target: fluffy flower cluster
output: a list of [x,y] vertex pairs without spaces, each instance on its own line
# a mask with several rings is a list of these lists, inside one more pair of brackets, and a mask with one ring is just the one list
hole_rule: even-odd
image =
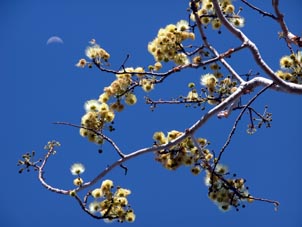
[[[99,64],[103,62],[108,62],[109,58],[110,58],[110,54],[105,50],[98,45],[94,39],[91,41],[90,42],[90,46],[87,47],[85,51],[86,56],[90,59],[94,61],[95,63]],[[81,58],[76,65],[78,67],[84,68],[88,63],[86,60],[87,59]]]
[[280,66],[282,70],[278,70],[276,73],[280,78],[286,81],[298,84],[302,84],[302,52],[300,51],[295,54],[292,54],[288,56],[283,56],[280,60]]
[[85,103],[84,107],[86,111],[86,114],[82,117],[81,122],[81,126],[84,127],[80,129],[80,135],[84,137],[87,137],[89,141],[99,144],[103,144],[103,140],[102,136],[98,135],[96,132],[100,131],[103,127],[105,123],[109,123],[113,121],[115,116],[115,115],[114,111],[110,109],[108,105],[105,103],[101,103],[96,100],[90,100]]
[[191,39],[195,39],[195,34],[189,31],[189,25],[187,21],[181,19],[176,25],[172,24],[168,25],[164,28],[159,29],[157,36],[153,41],[148,44],[148,51],[153,55],[156,62],[163,62],[174,61],[177,65],[181,65],[189,63],[189,60],[186,54],[183,53],[183,48],[181,43],[185,40],[190,38]]
[[209,192],[208,197],[218,206],[220,210],[224,211],[228,211],[231,207],[235,207],[237,210],[240,205],[242,201],[253,202],[253,198],[250,195],[245,184],[245,180],[241,178],[237,178],[224,180],[223,181],[221,177],[225,176],[228,172],[228,170],[226,166],[218,164],[215,170],[215,174],[213,174],[208,170],[206,170],[205,184],[209,187]]
[[[197,14],[200,19],[200,21],[203,25],[208,26],[206,25],[211,24],[212,28],[216,30],[221,28],[221,22],[216,16],[213,4],[211,0],[201,0],[194,3],[195,5],[196,3],[195,8],[198,9]],[[244,18],[235,13],[235,7],[232,3],[232,0],[220,0],[220,5],[223,12],[226,17],[234,26],[239,27],[243,27],[244,25]],[[193,13],[191,13],[190,19],[194,21],[196,19]]]
[[207,100],[209,104],[214,105],[215,105],[222,101],[226,98],[231,94],[236,91],[236,89],[237,83],[229,77],[222,79],[223,76],[219,70],[221,68],[215,63],[211,65],[210,66],[210,67],[213,71],[213,73],[209,73],[202,75],[201,76],[200,80],[200,84],[206,88],[207,90]]
[[141,67],[134,68],[130,67],[128,67],[116,74],[116,78],[110,85],[110,86],[104,88],[104,92],[100,95],[99,100],[101,102],[107,102],[110,98],[111,97],[121,97],[125,98],[125,100],[126,104],[130,105],[134,105],[135,104],[137,100],[135,95],[127,91],[127,90],[131,84],[135,83],[133,82],[138,80],[140,85],[142,86],[143,90],[147,91],[147,92],[153,89],[154,87],[152,80],[145,78],[145,72],[143,68]]
[[91,195],[95,200],[89,204],[89,209],[91,213],[99,213],[103,217],[105,222],[110,222],[116,220],[120,222],[135,222],[135,215],[128,202],[127,196],[131,194],[131,191],[128,189],[117,187],[116,188],[115,192],[113,192],[114,186],[112,180],[104,180],[99,188],[97,188],[91,191]]
[[[210,143],[206,139],[202,138],[199,138],[198,141],[201,147],[201,151],[195,146],[190,138],[187,138],[180,143],[174,146],[168,150],[162,150],[156,153],[155,160],[159,162],[166,168],[170,170],[175,170],[179,167],[183,165],[191,167],[191,171],[194,175],[198,175],[202,169],[202,164],[200,160],[209,161],[213,158],[213,154],[205,147]],[[175,130],[171,130],[173,131],[168,132],[166,137],[163,132],[154,132],[153,138],[156,142],[157,145],[165,144],[177,138],[183,134],[183,133]]]

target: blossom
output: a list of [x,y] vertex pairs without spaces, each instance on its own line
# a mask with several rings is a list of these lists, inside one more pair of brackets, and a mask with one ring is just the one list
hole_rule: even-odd
[[289,68],[293,65],[293,61],[289,56],[285,56],[281,58],[280,61],[280,67],[283,68]]
[[83,184],[83,179],[79,177],[75,178],[73,181],[73,183],[75,186],[79,186]]
[[218,19],[214,19],[213,21],[212,19],[211,25],[212,23],[212,28],[216,30],[220,28],[221,26],[221,21]]
[[217,164],[216,167],[216,172],[220,174],[226,174],[228,171],[228,167],[224,165],[220,164]]
[[99,188],[94,189],[91,193],[91,194],[94,198],[98,198],[102,197],[102,190]]
[[230,21],[234,26],[239,27],[243,27],[245,23],[245,19],[241,17],[234,17],[236,18],[231,18]]
[[85,53],[87,57],[91,59],[95,59],[98,55],[98,45],[95,45],[91,47],[90,46],[86,48]]
[[73,175],[77,175],[82,174],[85,170],[85,168],[83,164],[79,163],[75,163],[71,166],[70,170]]
[[100,103],[96,100],[88,100],[90,101],[86,101],[84,105],[84,110],[85,108],[86,112],[97,111],[99,109]]
[[94,201],[90,203],[89,206],[89,211],[92,213],[98,212],[99,211],[101,207],[100,208],[100,203],[98,201]]
[[198,175],[201,171],[201,167],[198,165],[191,168],[192,175],[193,174],[194,175]]
[[212,74],[208,74],[210,73],[203,75],[201,77],[201,84],[207,87],[208,88],[214,88],[216,86],[217,82],[217,78]]
[[136,104],[137,100],[136,96],[134,94],[130,93],[131,94],[127,94],[125,97],[125,101],[127,103],[125,104],[132,105]]
[[84,68],[85,67],[87,63],[85,59],[80,59],[76,65],[77,67]]
[[102,93],[99,97],[98,101],[101,103],[106,103],[109,99],[110,98],[108,94],[104,92],[105,93]]
[[189,23],[185,20],[179,20],[181,21],[177,22],[176,27],[178,31],[185,31],[189,29]]
[[115,193],[116,196],[119,197],[125,197],[131,194],[131,191],[128,189],[120,188],[119,187]]
[[134,215],[133,211],[128,211],[125,217],[125,220],[128,222],[134,222],[135,220],[135,213]]
[[113,181],[108,179],[106,180],[104,180],[101,185],[101,188],[104,192],[104,190],[111,190],[109,189],[113,188],[114,184],[113,186]]

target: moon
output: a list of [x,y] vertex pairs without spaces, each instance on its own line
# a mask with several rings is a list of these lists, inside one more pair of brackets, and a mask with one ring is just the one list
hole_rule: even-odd
[[61,38],[58,36],[51,36],[47,41],[46,45],[47,43],[47,45],[55,43],[62,44],[64,43],[62,38]]

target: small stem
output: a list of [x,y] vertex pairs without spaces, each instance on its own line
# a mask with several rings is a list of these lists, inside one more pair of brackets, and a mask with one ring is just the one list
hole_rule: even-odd
[[51,154],[53,154],[54,150],[54,147],[51,147],[48,151],[42,162],[41,166],[39,167],[38,168],[38,178],[42,185],[48,190],[61,194],[69,194],[69,191],[61,189],[56,188],[51,186],[47,183],[46,182],[44,178],[44,168]]
[[269,88],[272,86],[273,86],[273,81],[272,83],[268,85],[261,90],[251,99],[249,101],[245,106],[236,119],[231,131],[225,143],[221,149],[218,156],[217,161],[216,161],[214,166],[213,171],[215,171],[215,169],[221,158],[225,150],[228,146],[229,145],[234,134],[237,128],[237,126],[242,117],[244,113],[253,102],[263,93]]
[[65,122],[55,122],[52,124],[64,125],[71,126],[77,128],[81,128],[91,131],[97,135],[101,136],[104,139],[112,145],[113,147],[117,152],[119,156],[123,158],[125,156],[118,146],[116,145],[114,141],[105,135],[95,130],[88,128],[84,126],[79,126],[71,123]]
[[273,18],[275,20],[277,20],[277,17],[274,15],[270,13],[266,12],[259,8],[253,5],[245,0],[241,0],[241,1],[254,10],[258,12],[264,16],[267,16]]

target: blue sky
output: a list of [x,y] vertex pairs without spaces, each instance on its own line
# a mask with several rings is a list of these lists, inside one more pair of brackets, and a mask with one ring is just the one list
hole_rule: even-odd
[[[43,146],[50,140],[56,139],[62,143],[57,154],[50,159],[45,174],[47,180],[56,187],[71,188],[73,178],[68,169],[73,162],[83,162],[87,168],[83,180],[89,180],[110,163],[118,158],[108,147],[104,146],[104,154],[99,155],[97,146],[80,137],[77,129],[65,126],[52,125],[56,121],[65,121],[78,124],[84,112],[83,105],[86,100],[97,98],[102,91],[115,77],[93,69],[79,69],[74,66],[78,59],[84,57],[84,49],[92,37],[111,54],[111,67],[117,70],[127,54],[132,54],[126,66],[147,66],[154,63],[153,58],[147,51],[147,45],[156,35],[160,27],[188,18],[186,1],[128,1],[104,1],[90,0],[86,1],[36,0],[6,0],[0,2],[0,23],[2,30],[0,46],[1,78],[1,96],[3,115],[1,148],[2,157],[0,213],[0,225],[7,227],[32,226],[97,226],[104,225],[103,221],[93,219],[84,213],[72,198],[48,192],[38,181],[35,172],[19,175],[16,162],[24,152],[35,150],[39,156],[44,154]],[[137,216],[136,222],[131,226],[222,226],[286,226],[297,227],[302,225],[301,210],[301,148],[302,123],[301,96],[268,91],[253,105],[261,112],[267,103],[273,115],[272,128],[260,130],[252,136],[245,134],[247,121],[242,121],[234,138],[221,161],[230,167],[230,171],[247,179],[247,183],[253,195],[277,200],[282,204],[276,213],[271,204],[255,202],[240,210],[223,213],[207,198],[207,189],[203,182],[203,175],[193,176],[186,167],[173,172],[166,170],[156,163],[151,153],[125,163],[130,170],[125,177],[122,169],[116,169],[107,176],[117,184],[133,190],[129,199]],[[139,102],[136,106],[128,108],[117,116],[115,123],[117,130],[110,135],[126,153],[151,145],[153,132],[158,130],[167,131],[174,129],[182,131],[201,117],[203,112],[198,109],[189,109],[182,106],[159,106],[152,114],[143,100],[144,93],[138,89]],[[278,70],[279,58],[288,52],[283,40],[278,40],[277,33],[280,29],[274,21],[245,8],[241,14],[246,18],[245,32],[258,46],[263,57],[274,70]],[[201,69],[175,74],[151,93],[151,97],[167,99],[186,93],[189,80],[198,83],[200,75],[206,72]],[[223,144],[238,112],[234,112],[230,118],[222,120],[212,119],[197,134],[211,140],[211,149],[218,150]],[[301,36],[301,1],[280,1],[280,7],[284,14],[290,31]],[[241,75],[251,70],[262,73],[253,63],[249,54],[246,50],[228,60]],[[222,51],[240,44],[223,29],[221,35],[208,29],[209,41]],[[64,44],[46,45],[47,38],[56,34],[64,40]],[[270,1],[263,2],[258,5],[271,12]],[[243,3],[236,1],[237,7]]]

